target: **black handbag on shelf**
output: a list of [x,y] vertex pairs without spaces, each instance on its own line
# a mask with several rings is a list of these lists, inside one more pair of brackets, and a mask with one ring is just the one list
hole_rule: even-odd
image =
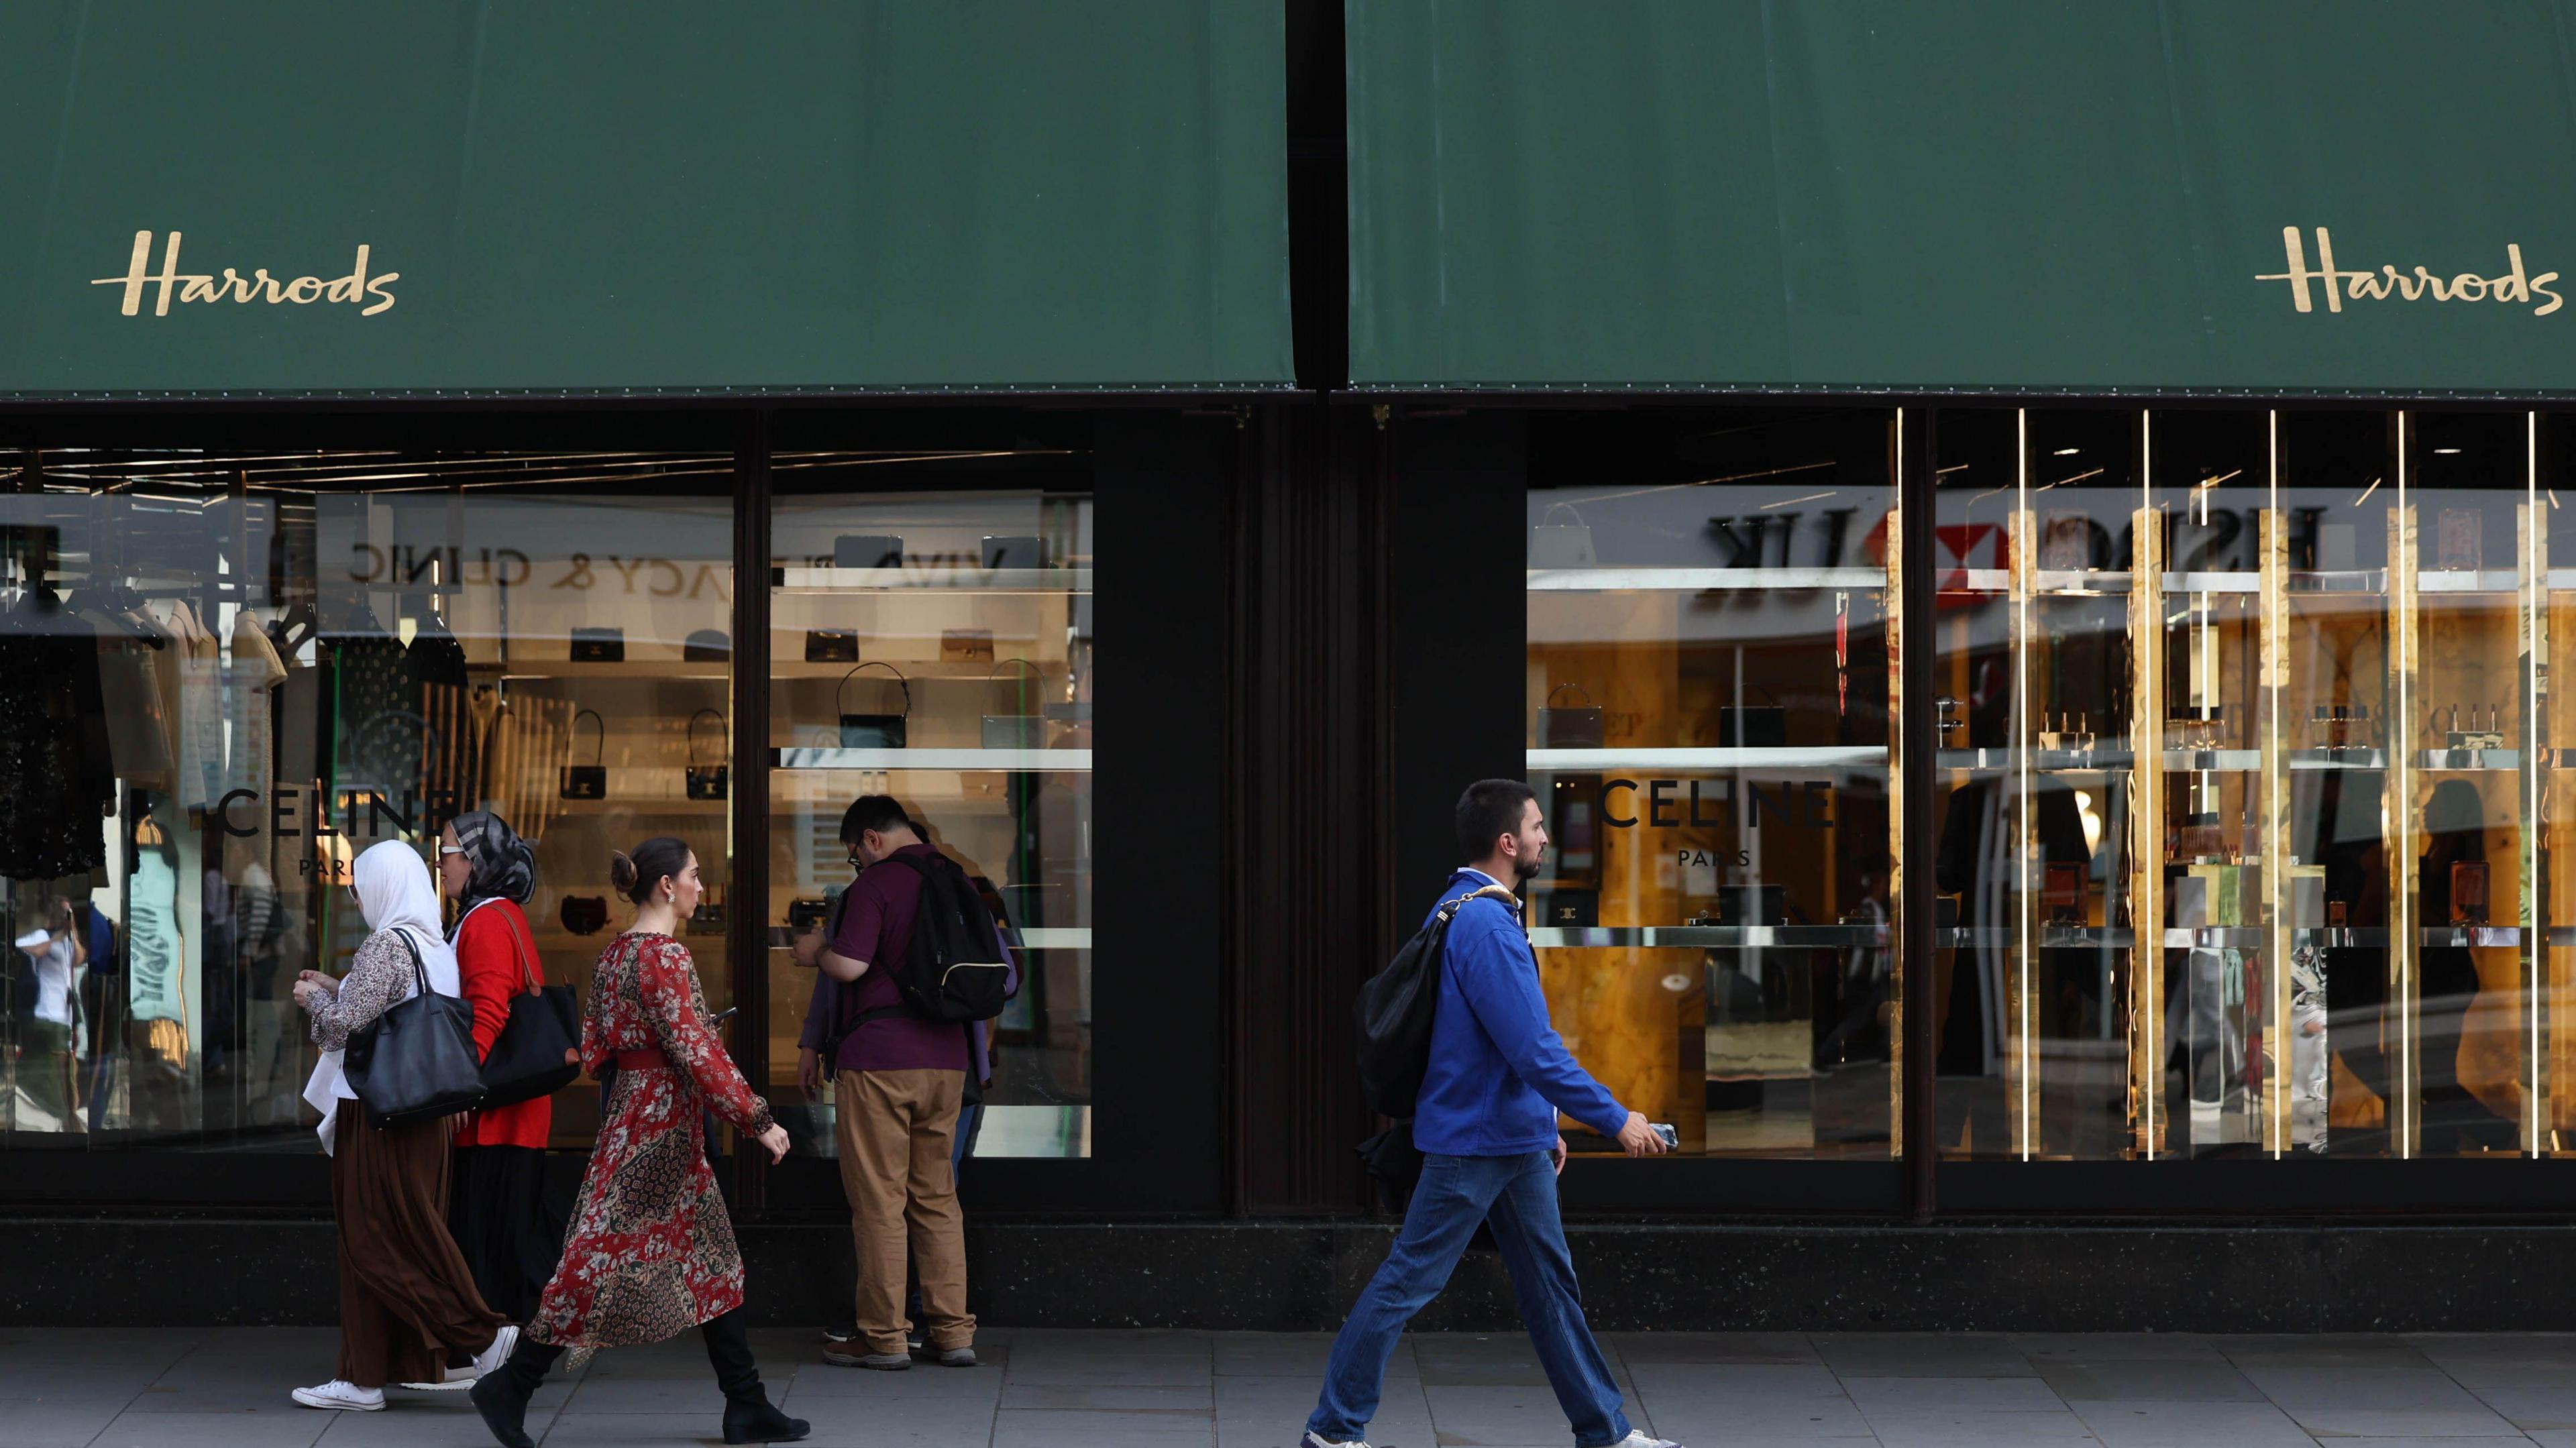
[[983,567],[988,570],[1013,569],[1042,569],[1048,566],[1046,541],[1043,537],[1032,535],[988,535],[981,538],[981,557]]
[[687,799],[703,801],[715,801],[728,799],[729,765],[722,760],[725,740],[721,739],[718,762],[702,764],[695,759],[695,724],[699,718],[711,716],[717,718],[721,732],[725,725],[725,715],[712,708],[701,708],[690,718],[688,729],[688,761],[685,771],[685,786]]
[[[847,749],[899,749],[907,746],[908,718],[911,702],[908,680],[891,665],[879,660],[857,666],[844,675],[840,687],[836,688],[835,705],[839,723],[840,747]],[[903,712],[898,714],[846,712],[840,709],[841,694],[850,678],[867,667],[883,668],[893,675],[902,692]]]
[[411,958],[415,974],[415,994],[387,1009],[345,1042],[343,1069],[349,1084],[379,1129],[406,1126],[472,1109],[484,1103],[485,1093],[473,1035],[473,1011],[470,1002],[431,990],[419,951],[407,934],[395,932]]
[[559,904],[559,921],[568,932],[576,936],[588,936],[604,928],[608,920],[608,903],[605,897],[565,896]]
[[854,630],[812,629],[806,632],[804,642],[804,661],[818,663],[856,663],[859,658],[858,638]]
[[594,763],[587,764],[566,763],[562,769],[560,797],[567,800],[595,801],[605,799],[606,773],[604,763],[604,719],[594,711],[585,709],[577,712],[573,721],[576,730],[580,717],[591,717],[598,732]]
[[833,540],[833,566],[838,569],[873,569],[900,568],[903,563],[904,543],[902,537],[890,535],[838,535]]
[[570,634],[569,659],[576,662],[623,662],[625,657],[623,629],[615,627],[575,627]]
[[729,662],[732,654],[729,636],[722,630],[709,628],[693,631],[683,640],[682,657],[683,662]]
[[540,985],[529,963],[535,948],[517,925],[510,926],[515,955],[521,965],[524,989],[511,997],[507,1019],[480,1071],[485,1094],[477,1109],[490,1109],[553,1094],[572,1082],[580,1070],[578,1002],[572,985]]
[[[1537,715],[1538,747],[1597,749],[1605,746],[1605,714],[1580,685],[1568,683],[1555,686]],[[1581,706],[1560,707],[1555,704],[1556,698],[1569,689],[1583,698]]]

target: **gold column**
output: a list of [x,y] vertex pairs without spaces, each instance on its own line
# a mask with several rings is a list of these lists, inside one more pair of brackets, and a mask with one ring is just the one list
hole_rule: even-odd
[[1888,811],[1887,947],[1891,966],[1888,990],[1889,1020],[1889,1155],[1900,1160],[1904,1150],[1904,976],[1912,965],[1901,948],[1905,938],[1904,743],[1904,642],[1907,636],[1903,589],[1904,409],[1895,412],[1892,436],[1890,507],[1886,527],[1884,606],[1888,693],[1888,756],[1886,780]]
[[2129,1026],[2128,1118],[2136,1154],[2151,1160],[2162,1153],[2167,1133],[2161,1098],[2164,1052],[2163,936],[2165,917],[2165,777],[2162,740],[2166,638],[2162,614],[2161,579],[2164,561],[2164,536],[2159,509],[2141,508],[2133,515],[2133,553],[2129,605],[2131,722],[2129,893],[2132,942]]
[[[2406,420],[2399,414],[2399,504],[2388,511],[2388,692],[2391,702],[2384,728],[2386,763],[2383,806],[2389,862],[2389,1002],[2394,1006],[2396,1039],[2388,1053],[2396,1062],[2386,1114],[2394,1155],[2408,1159],[2417,1154],[2420,1123],[2420,1062],[2418,1058],[2417,989],[2423,922],[2418,918],[2419,828],[2416,798],[2416,682],[2418,651],[2417,522],[2415,510],[2406,500]],[[2383,1050],[2391,1022],[2382,1014]]]
[[2288,541],[2284,513],[2270,506],[2259,513],[2261,616],[2258,620],[2258,713],[2261,802],[2253,813],[2262,831],[2261,863],[2264,921],[2269,928],[2265,978],[2268,985],[2264,1037],[2270,1052],[2263,1074],[2264,1144],[2272,1156],[2281,1156],[2290,1148],[2292,1093],[2288,1084],[2295,1050],[2290,1032],[2290,965],[2294,944],[2291,909],[2292,805],[2286,770],[2289,724],[2282,709],[2288,672]]
[[2037,1084],[2031,1021],[2038,901],[2033,860],[2037,849],[2031,755],[2037,720],[2030,677],[2030,655],[2036,643],[2032,612],[2037,553],[2034,512],[2023,506],[2012,513],[2008,539],[2011,555],[2010,583],[2014,626],[2013,736],[2010,756],[2013,762],[2014,942],[2005,990],[2004,1071],[2012,1155],[2028,1161],[2037,1151]]
[[2522,813],[2517,852],[2520,942],[2523,977],[2523,1147],[2535,1158],[2548,1150],[2550,1078],[2542,1055],[2550,952],[2546,937],[2548,883],[2544,850],[2549,756],[2543,724],[2548,672],[2548,518],[2537,487],[2537,413],[2527,414],[2527,501],[2518,508],[2519,661],[2523,679],[2518,742]]

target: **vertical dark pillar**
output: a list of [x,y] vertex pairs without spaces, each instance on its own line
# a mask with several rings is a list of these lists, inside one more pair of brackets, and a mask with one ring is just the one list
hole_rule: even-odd
[[[768,1033],[767,1005],[769,652],[770,624],[770,469],[768,413],[756,412],[744,417],[735,455],[731,697],[732,741],[729,782],[731,859],[728,925],[731,997],[738,1010],[727,1037],[735,1062],[756,1091],[766,1092]],[[735,1152],[736,1207],[745,1212],[758,1212],[766,1206],[767,1155],[746,1141]]]
[[1937,881],[1930,867],[1936,836],[1936,756],[1940,741],[1935,695],[1935,476],[1938,415],[1932,408],[1909,407],[1903,410],[1903,441],[1899,460],[1902,632],[1899,639],[1903,745],[1900,850],[1911,864],[1903,876],[1902,939],[1898,942],[1903,971],[1903,1161],[1907,1207],[1915,1219],[1929,1219],[1936,1212],[1935,1015]]
[[1360,1204],[1361,1183],[1351,1147],[1372,1128],[1356,1082],[1350,1009],[1353,992],[1387,952],[1382,903],[1386,838],[1383,664],[1384,614],[1381,493],[1370,414],[1362,407],[1308,404],[1260,411],[1261,447],[1235,514],[1235,604],[1238,647],[1229,747],[1234,761],[1226,810],[1234,850],[1228,954],[1235,968],[1230,1002],[1232,1205],[1242,1215],[1347,1211]]

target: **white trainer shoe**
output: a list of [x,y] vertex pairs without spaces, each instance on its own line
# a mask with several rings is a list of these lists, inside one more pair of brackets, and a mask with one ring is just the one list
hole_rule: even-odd
[[293,1390],[291,1396],[296,1403],[310,1408],[359,1411],[380,1411],[386,1406],[382,1389],[361,1389],[346,1381],[336,1379],[314,1387],[300,1387]]
[[490,1346],[473,1357],[470,1380],[477,1380],[495,1370],[509,1359],[519,1339],[520,1330],[515,1324],[501,1326]]
[[1301,1441],[1300,1448],[1371,1448],[1364,1440],[1351,1440],[1341,1441],[1325,1439],[1312,1430],[1308,1430]]
[[476,1369],[470,1365],[445,1367],[441,1380],[434,1382],[404,1382],[395,1385],[408,1390],[421,1391],[459,1391],[469,1389],[476,1378]]
[[1631,1433],[1611,1448],[1684,1448],[1679,1442],[1652,1437],[1642,1430],[1632,1429]]

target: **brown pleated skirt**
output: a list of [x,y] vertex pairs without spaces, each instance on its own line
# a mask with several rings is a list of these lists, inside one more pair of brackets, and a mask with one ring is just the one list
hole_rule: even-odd
[[452,1350],[470,1354],[488,1348],[504,1319],[485,1304],[446,1224],[449,1125],[444,1119],[379,1131],[358,1101],[341,1101],[332,1164],[342,1326],[337,1377],[360,1387],[381,1387],[390,1382],[440,1382]]

